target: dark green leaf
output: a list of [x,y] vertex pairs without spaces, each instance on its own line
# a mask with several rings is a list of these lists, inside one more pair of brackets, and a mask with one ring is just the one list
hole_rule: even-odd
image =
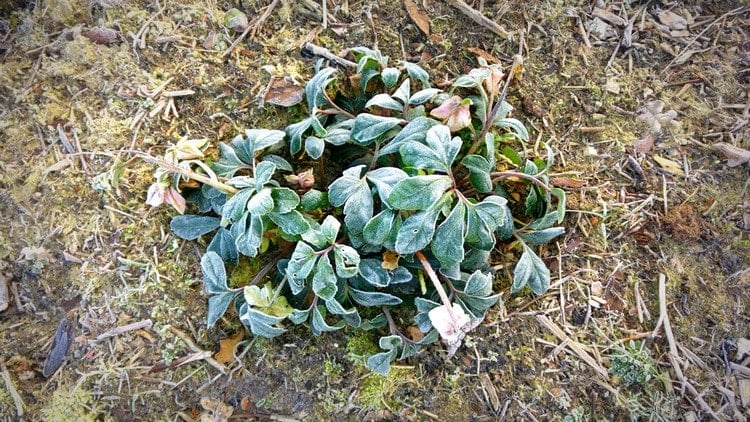
[[253,145],[253,153],[274,145],[277,144],[283,140],[285,136],[284,132],[279,130],[259,129],[246,129],[245,133],[247,138]]
[[269,161],[262,161],[256,165],[255,170],[255,174],[256,190],[260,191],[266,183],[270,181],[274,173],[276,168],[275,164]]
[[356,234],[361,234],[366,224],[373,217],[373,200],[369,186],[363,180],[361,187],[350,196],[345,205],[344,210],[345,217],[344,221],[349,232]]
[[463,259],[464,255],[464,251],[463,247],[465,235],[465,222],[466,206],[459,200],[453,209],[446,219],[439,225],[435,233],[435,237],[431,247],[432,252],[435,257],[440,263],[442,268],[443,266],[449,268],[457,266]]
[[493,185],[489,172],[493,171],[493,167],[486,158],[478,155],[467,155],[462,161],[463,165],[470,171],[470,180],[474,188],[481,193],[486,193],[492,191]]
[[203,276],[203,280],[206,291],[210,294],[216,294],[231,291],[227,286],[227,278],[224,263],[218,254],[214,252],[208,252],[201,258],[201,268]]
[[405,61],[401,61],[402,64],[406,69],[409,76],[410,77],[421,82],[424,88],[430,88],[429,80],[429,76],[427,72],[423,68],[416,64]]
[[211,251],[216,253],[226,262],[236,266],[237,260],[238,262],[239,253],[236,247],[234,238],[228,230],[220,227],[207,248],[207,251]]
[[302,147],[302,137],[305,132],[311,127],[313,122],[316,119],[313,117],[309,117],[297,123],[292,124],[286,127],[286,132],[290,141],[289,147],[291,154],[298,154]]
[[336,68],[327,67],[318,71],[305,86],[305,92],[308,104],[308,108],[311,112],[315,109],[318,109],[327,104],[329,104],[324,94],[327,86],[329,84],[335,79],[333,76],[336,71]]
[[393,208],[403,210],[423,210],[433,205],[452,184],[450,177],[441,175],[429,175],[425,176],[415,176],[404,179],[396,184],[393,188],[388,198],[388,204]]
[[300,207],[302,211],[311,211],[326,208],[330,205],[328,201],[328,193],[319,191],[320,190],[312,189],[304,193],[301,199],[300,203]]
[[362,323],[360,315],[355,307],[349,309],[345,309],[335,298],[325,302],[326,308],[329,312],[333,314],[340,315],[344,320],[348,324],[353,327],[359,327]]
[[379,246],[386,242],[390,234],[394,219],[396,214],[393,210],[386,208],[371,219],[368,222],[365,226],[362,233],[366,242],[373,245]]
[[243,162],[237,155],[234,148],[224,143],[219,144],[220,159],[215,163],[211,167],[218,176],[227,177],[232,177],[236,171],[250,163]]
[[463,290],[464,294],[481,297],[486,297],[492,293],[492,280],[491,276],[480,271],[474,271],[469,277]]
[[321,225],[321,232],[325,238],[328,245],[331,245],[335,243],[340,230],[341,224],[334,216],[328,214]]
[[343,175],[334,181],[329,187],[329,200],[332,206],[338,207],[344,204],[353,193],[360,189],[366,182],[360,177],[362,169],[366,166],[360,165],[343,171]]
[[247,208],[250,213],[254,215],[259,216],[266,215],[274,209],[274,202],[270,192],[273,191],[269,188],[263,188],[250,198],[247,204]]
[[333,268],[327,255],[323,255],[318,259],[318,263],[316,267],[312,282],[312,287],[315,294],[326,300],[332,299],[335,295],[337,291],[336,278]]
[[277,169],[290,172],[293,171],[293,168],[289,162],[283,158],[277,155],[271,154],[267,154],[269,155],[264,155],[262,161],[267,162],[273,163]]
[[398,305],[402,303],[402,299],[396,296],[387,293],[363,291],[350,287],[349,291],[351,299],[363,306],[371,307],[385,305]]
[[300,324],[306,321],[309,317],[311,309],[303,310],[294,309],[292,313],[286,317],[294,324]]
[[188,240],[194,240],[205,234],[214,230],[221,226],[221,220],[216,217],[189,215],[179,215],[171,219],[170,226],[171,230],[179,237]]
[[397,82],[399,78],[401,73],[399,69],[391,67],[383,69],[381,75],[381,79],[387,88],[392,88]]
[[512,118],[504,118],[500,119],[494,119],[494,125],[500,128],[509,128],[513,134],[523,141],[528,142],[529,140],[529,134],[522,122],[516,119]]
[[403,104],[393,99],[390,95],[386,94],[378,94],[374,96],[366,103],[365,108],[370,108],[374,106],[396,111],[402,112],[404,108]]
[[557,211],[556,209],[557,217],[557,222],[558,224],[562,222],[565,216],[566,210],[566,193],[562,189],[558,188],[552,188],[550,192],[558,198]]
[[387,325],[387,319],[385,315],[381,312],[376,316],[368,320],[364,320],[361,325],[360,328],[364,330],[368,330],[379,329]]
[[379,353],[373,355],[367,358],[366,364],[367,368],[368,368],[374,372],[384,376],[388,375],[390,368],[390,363],[395,359],[396,355],[396,350],[391,350],[391,351]]
[[379,156],[382,156],[398,152],[401,146],[407,142],[412,141],[423,143],[425,139],[427,131],[431,128],[440,124],[438,121],[427,117],[417,117],[406,125],[397,135],[380,150]]
[[334,254],[336,266],[336,274],[341,278],[348,278],[356,276],[359,269],[360,257],[357,251],[352,247],[345,245],[334,245]]
[[402,83],[392,95],[394,99],[395,98],[401,101],[402,104],[406,104],[410,96],[410,79],[406,78]]
[[300,212],[294,210],[281,214],[271,212],[268,216],[274,223],[286,233],[290,235],[299,235],[307,231],[310,227],[307,221]]
[[397,118],[373,115],[368,113],[360,113],[355,119],[354,125],[351,132],[351,137],[352,141],[360,145],[368,145],[381,136],[393,128],[398,126],[401,120]]
[[305,281],[315,265],[318,257],[315,250],[304,242],[298,242],[286,267],[286,273],[293,294],[298,294],[304,287]]
[[548,290],[550,281],[550,272],[544,263],[531,248],[522,243],[523,253],[515,268],[511,292],[515,293],[519,291],[524,287],[528,285],[535,294],[540,295],[544,293]]
[[240,293],[234,292],[226,292],[222,293],[214,294],[208,297],[207,322],[208,328],[212,328],[225,312],[232,301]]
[[323,139],[313,136],[308,136],[305,141],[305,151],[308,156],[312,159],[317,159],[321,157],[324,151],[325,147],[325,142]]
[[380,261],[376,259],[365,259],[360,262],[359,269],[362,278],[372,285],[380,288],[388,286],[391,278],[389,273],[387,270],[383,269]]
[[536,186],[531,186],[528,193],[525,204],[526,208],[526,215],[537,218],[544,216],[547,208],[547,205],[545,200],[543,194],[541,194]]
[[419,105],[423,104],[432,98],[442,90],[434,88],[428,88],[419,91],[413,94],[409,99],[409,105]]
[[501,153],[510,160],[513,164],[518,165],[520,164],[522,159],[520,155],[514,150],[507,146],[501,149]]
[[250,224],[244,232],[235,237],[235,243],[239,252],[247,256],[253,257],[256,256],[261,245],[263,233],[264,233],[264,224],[263,220],[260,216],[252,215],[248,218]]
[[545,215],[541,218],[537,219],[530,224],[529,228],[533,230],[541,230],[549,228],[553,226],[556,222],[557,216],[557,212],[552,212]]
[[400,181],[408,177],[407,173],[400,169],[395,167],[382,167],[371,171],[366,174],[367,179],[374,184],[381,199],[387,205],[386,201],[394,185]]
[[[343,323],[338,323],[332,326],[326,323],[324,315],[321,311],[322,306],[319,305],[313,308],[312,313],[311,324],[311,328],[314,335],[319,335],[323,332],[335,331],[343,327]],[[325,310],[323,308],[323,313]]]
[[283,188],[277,187],[271,189],[271,195],[274,205],[271,212],[281,214],[289,212],[295,209],[300,202],[299,196],[292,190],[288,188]]
[[395,247],[396,252],[402,255],[414,253],[427,247],[432,240],[435,232],[435,225],[437,218],[438,212],[431,210],[426,210],[414,214],[408,217],[401,226],[398,232]]
[[227,201],[222,208],[222,217],[232,223],[240,219],[247,209],[247,203],[249,199],[255,192],[255,188],[245,188],[236,193],[230,198]]
[[521,234],[521,237],[527,242],[531,244],[543,244],[548,242],[552,239],[564,233],[565,229],[562,227],[553,227],[547,229],[536,231],[529,232]]

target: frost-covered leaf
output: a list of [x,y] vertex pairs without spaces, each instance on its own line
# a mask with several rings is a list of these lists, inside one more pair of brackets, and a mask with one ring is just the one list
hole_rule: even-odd
[[335,295],[337,291],[336,277],[328,255],[327,254],[322,256],[318,259],[318,263],[316,267],[312,282],[312,287],[315,294],[326,300],[332,299]]
[[397,83],[399,78],[401,74],[400,69],[392,67],[387,67],[382,70],[381,75],[381,79],[387,88],[392,88]]
[[209,296],[207,314],[207,324],[208,328],[212,328],[216,323],[224,314],[231,303],[238,294],[235,292],[223,292],[225,293],[220,293]]
[[222,217],[230,223],[232,223],[240,219],[247,209],[247,203],[249,199],[255,192],[255,188],[245,188],[236,193],[230,198],[227,201],[222,208]]
[[394,306],[402,303],[402,299],[396,296],[382,292],[375,292],[365,291],[353,288],[350,287],[349,291],[351,299],[363,306],[371,307],[376,306],[387,305]]
[[395,244],[395,249],[397,253],[404,255],[414,253],[423,249],[432,241],[435,233],[435,225],[437,218],[438,212],[431,210],[426,210],[414,214],[408,217],[399,228]]
[[271,179],[276,169],[276,165],[269,161],[262,161],[256,165],[255,170],[255,176],[256,190],[261,190],[265,184],[267,184]]
[[313,136],[308,136],[305,140],[305,152],[310,158],[315,160],[321,157],[325,149],[325,141],[319,137]]
[[286,267],[286,273],[293,294],[297,294],[305,287],[305,281],[315,265],[318,258],[316,251],[305,242],[298,242]]
[[431,247],[434,256],[440,262],[441,267],[450,268],[457,266],[463,259],[464,255],[464,251],[463,247],[465,235],[465,222],[466,206],[460,201],[458,201],[446,219],[437,228]]
[[534,244],[543,244],[548,242],[554,238],[564,233],[565,229],[562,227],[553,227],[545,229],[523,233],[522,232],[521,236],[527,243]]
[[190,215],[180,215],[173,217],[170,223],[171,230],[179,237],[188,240],[194,240],[205,234],[214,230],[221,226],[221,219],[214,217]]
[[334,245],[334,255],[336,266],[336,274],[342,278],[350,278],[356,276],[359,270],[360,257],[357,251],[352,247],[345,245]]
[[363,230],[362,234],[366,242],[373,245],[380,246],[386,242],[390,234],[396,214],[392,209],[385,209],[368,221]]
[[249,200],[247,204],[247,208],[250,213],[254,215],[261,216],[267,214],[273,210],[274,206],[274,202],[271,193],[272,192],[271,188],[264,188],[252,196]]
[[432,127],[440,124],[439,122],[433,119],[421,116],[411,121],[389,142],[379,151],[379,156],[382,156],[398,152],[401,146],[409,141],[424,142],[428,130]]
[[224,263],[218,254],[214,252],[208,252],[201,258],[201,268],[203,276],[203,280],[207,293],[212,294],[217,294],[230,291],[227,285],[227,278]]
[[515,268],[511,293],[519,292],[524,286],[528,285],[535,294],[540,295],[546,292],[549,287],[550,279],[550,272],[542,260],[537,256],[535,252],[523,243],[523,253]]
[[351,132],[351,137],[352,141],[360,145],[368,145],[386,133],[400,124],[401,119],[374,115],[367,113],[360,113],[355,119],[354,125]]
[[215,235],[207,248],[207,251],[211,251],[216,253],[226,262],[235,266],[239,257],[239,253],[236,247],[234,238],[228,230],[224,228],[220,228]]
[[396,100],[388,94],[377,94],[370,99],[365,105],[365,108],[370,108],[376,106],[383,108],[400,112],[404,110],[404,105]]
[[434,204],[452,184],[450,177],[441,175],[427,175],[425,176],[415,176],[404,179],[397,183],[393,188],[388,198],[387,203],[393,208],[403,210],[422,210],[426,209]]

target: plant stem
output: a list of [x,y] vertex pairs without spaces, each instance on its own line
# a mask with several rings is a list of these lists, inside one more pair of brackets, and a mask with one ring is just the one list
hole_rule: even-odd
[[164,160],[161,160],[147,154],[139,153],[138,155],[145,161],[159,166],[168,170],[202,183],[216,188],[226,193],[231,194],[237,193],[239,190],[220,181],[190,170],[182,168]]
[[439,280],[437,275],[429,262],[425,256],[421,251],[417,251],[415,255],[419,260],[437,291],[442,302],[448,310],[449,314],[454,322],[458,324],[458,319],[455,315],[449,298],[445,290]]
[[542,188],[546,191],[556,196],[550,187],[533,175],[529,175],[521,172],[511,171],[505,171],[501,172],[493,172],[489,174],[492,178],[493,182],[496,182],[503,179],[507,179],[512,177],[516,177],[530,181],[536,185]]
[[405,335],[399,330],[394,321],[388,309],[385,305],[382,305],[381,308],[388,322],[391,333],[399,336],[404,342],[412,344],[416,342]]

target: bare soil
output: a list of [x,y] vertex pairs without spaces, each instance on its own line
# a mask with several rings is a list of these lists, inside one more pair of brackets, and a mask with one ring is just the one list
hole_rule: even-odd
[[[53,0],[34,2],[15,0],[0,6],[0,303],[8,306],[0,312],[0,416],[6,420],[227,420],[370,420],[622,420],[626,419],[745,420],[750,416],[750,204],[748,163],[733,166],[715,145],[722,143],[750,150],[750,8],[734,1],[652,2],[473,1],[468,4],[508,32],[501,35],[471,20],[450,1],[329,1],[326,20],[315,1],[217,1]],[[215,146],[249,127],[284,128],[299,111],[258,102],[272,76],[290,76],[302,83],[313,74],[313,60],[299,54],[303,42],[312,42],[344,56],[347,48],[360,45],[378,48],[393,58],[418,62],[443,85],[476,65],[476,55],[508,64],[519,51],[524,55],[523,75],[509,89],[514,116],[526,122],[535,141],[548,142],[560,155],[552,182],[568,192],[567,234],[541,252],[553,272],[553,287],[544,296],[509,295],[509,281],[517,254],[501,245],[498,251],[496,288],[504,298],[450,361],[438,344],[397,365],[387,378],[373,374],[363,367],[361,355],[377,350],[374,335],[350,329],[314,338],[305,327],[290,327],[289,333],[273,340],[255,339],[230,317],[210,331],[205,324],[206,303],[198,262],[206,243],[180,241],[168,230],[173,209],[151,209],[144,200],[155,167],[132,156],[132,150],[157,155],[182,137],[206,138]],[[46,378],[44,365],[63,317],[72,325],[71,344],[58,371]],[[254,30],[226,54],[240,34],[224,27],[224,13],[234,6],[247,13]],[[151,113],[162,99],[152,91],[163,84],[166,91],[192,90],[174,98],[174,108]],[[216,355],[222,341],[239,333],[235,353]],[[133,323],[143,323],[141,329],[109,331]],[[429,36],[416,26],[429,22]],[[406,6],[427,14],[410,16]]]

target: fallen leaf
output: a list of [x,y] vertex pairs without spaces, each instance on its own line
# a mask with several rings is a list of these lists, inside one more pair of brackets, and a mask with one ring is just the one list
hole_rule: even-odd
[[201,422],[227,422],[234,412],[234,408],[220,400],[209,397],[203,397],[200,401],[201,406],[205,409],[204,412],[201,412],[200,419]]
[[417,341],[417,342],[423,339],[424,338],[424,334],[420,331],[418,327],[414,326],[408,326],[406,329],[406,333],[413,341]]
[[659,20],[662,24],[666,25],[672,30],[682,30],[686,29],[688,24],[687,20],[683,17],[669,10],[662,10],[657,12],[657,16]]
[[647,133],[644,137],[640,139],[635,141],[633,145],[636,153],[643,154],[648,153],[652,148],[656,139],[655,135],[651,133]]
[[479,48],[474,47],[470,47],[466,49],[476,56],[485,59],[488,63],[492,64],[496,64],[500,62],[499,59],[494,56],[486,51]]
[[220,340],[220,348],[218,352],[214,355],[214,359],[218,361],[223,364],[227,364],[234,361],[234,351],[236,346],[239,342],[243,340],[245,334],[243,330],[240,330],[232,336],[224,339]]
[[399,255],[392,251],[385,251],[383,254],[383,259],[381,263],[381,267],[386,270],[394,270],[398,268]]
[[680,176],[685,176],[685,174],[681,164],[663,157],[654,154],[653,158],[662,168],[670,173]]
[[81,34],[96,44],[110,44],[121,40],[121,36],[120,32],[109,28],[94,27],[92,28],[81,28]]
[[750,151],[743,149],[727,143],[715,143],[712,147],[717,150],[724,154],[724,156],[728,159],[727,166],[734,167],[750,162]]
[[43,365],[42,375],[47,378],[54,374],[60,367],[64,361],[74,337],[73,334],[73,326],[64,316],[57,327],[57,328],[52,341],[52,345],[46,358]]
[[406,9],[409,15],[412,20],[423,33],[428,36],[430,35],[430,21],[429,17],[425,11],[418,7],[416,3],[412,0],[403,0]]
[[582,187],[586,185],[587,181],[586,180],[567,178],[569,177],[552,177],[549,182],[556,187],[565,187],[573,189],[577,189]]
[[277,77],[273,79],[263,97],[263,101],[272,104],[285,107],[290,107],[299,103],[302,101],[304,94],[304,88],[300,85],[291,76],[286,76],[282,77]]

